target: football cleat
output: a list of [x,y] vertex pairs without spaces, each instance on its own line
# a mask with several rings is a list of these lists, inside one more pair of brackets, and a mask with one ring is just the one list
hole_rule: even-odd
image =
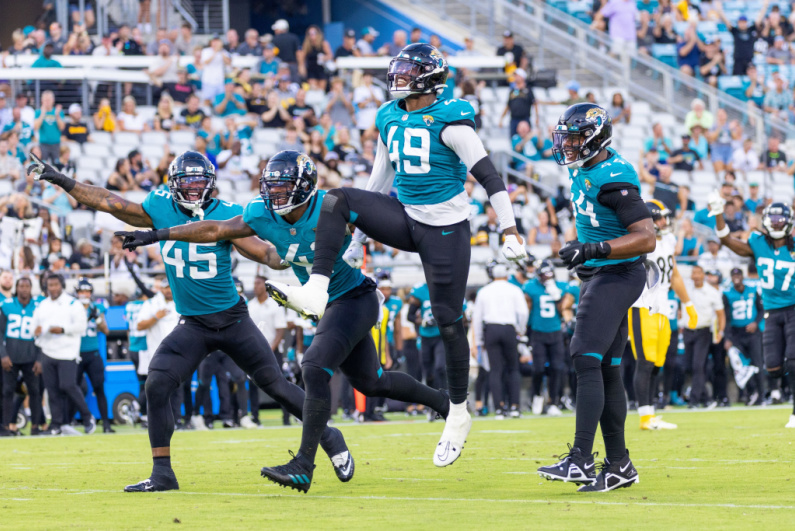
[[328,436],[324,436],[320,441],[320,445],[330,458],[337,476],[340,481],[347,482],[352,479],[354,472],[354,462],[341,431],[338,428],[328,427]]
[[261,475],[271,481],[283,487],[289,487],[304,493],[308,491],[311,485],[313,470],[316,466],[311,464],[311,468],[305,464],[302,458],[289,451],[293,459],[287,464],[275,467],[265,467],[261,469]]
[[66,424],[61,426],[59,435],[60,434],[66,436],[82,436],[83,434],[76,430],[73,426]]
[[201,415],[193,415],[190,422],[193,428],[198,431],[207,431],[208,429],[204,419]]
[[788,423],[785,426],[785,428],[795,428],[795,414],[792,414],[789,419]]
[[603,464],[599,465],[600,472],[593,483],[580,487],[577,492],[607,492],[615,489],[628,487],[635,483],[639,483],[639,475],[629,458],[629,450],[624,457],[616,463],[612,463],[606,458]]
[[240,418],[240,426],[245,429],[254,429],[258,428],[258,425],[252,420],[250,416],[246,415]]
[[505,419],[505,415],[503,410],[501,409],[496,409],[495,412],[495,420],[503,420]]
[[445,421],[445,426],[440,440],[434,453],[433,461],[436,466],[441,467],[450,465],[457,460],[460,455],[467,437],[472,425],[472,419],[470,414],[467,409],[466,402],[459,404],[450,404],[450,410]]
[[84,424],[84,430],[86,435],[88,435],[92,434],[96,431],[97,423],[96,425],[96,420],[92,415]]
[[345,451],[331,457],[331,461],[338,479],[342,482],[348,482],[353,478],[355,466],[353,458],[349,451]]
[[544,400],[543,396],[538,395],[533,397],[531,406],[531,410],[534,415],[540,415],[543,413],[544,405]]
[[539,476],[548,480],[568,482],[572,482],[578,485],[593,483],[596,479],[594,457],[594,455],[585,455],[580,449],[569,444],[569,452],[562,454],[559,462],[551,466],[541,467],[537,469]]
[[271,297],[280,305],[293,310],[306,319],[315,320],[319,320],[324,313],[328,298],[327,289],[320,289],[312,283],[312,278],[319,275],[313,275],[307,283],[303,286],[293,286],[281,282],[269,281],[266,282],[266,288]]
[[679,427],[675,424],[668,422],[662,420],[663,417],[653,416],[650,421],[653,427],[652,429],[659,430],[673,430]]
[[553,417],[557,417],[562,415],[562,413],[558,406],[554,405],[556,404],[552,404],[550,405],[549,405],[546,412],[547,416]]
[[179,485],[175,476],[172,471],[170,475],[155,475],[136,484],[126,486],[123,492],[157,492],[173,490],[179,490]]
[[509,413],[511,419],[512,418],[521,418],[521,413],[517,406],[511,406]]
[[769,400],[770,398],[770,403],[775,405],[777,404],[781,404],[782,402],[782,395],[781,390],[777,389],[773,389],[770,392]]

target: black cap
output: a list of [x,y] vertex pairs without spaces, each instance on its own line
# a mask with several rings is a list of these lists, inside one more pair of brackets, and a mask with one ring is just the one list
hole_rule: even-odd
[[509,37],[513,37],[513,32],[509,30],[505,30],[507,31],[504,31],[503,36],[504,37],[508,38]]
[[356,37],[356,33],[355,30],[351,29],[349,29],[345,31],[345,37],[354,38]]
[[733,268],[732,268],[730,272],[730,276],[741,275],[742,277],[743,273],[743,272],[741,268],[737,267]]

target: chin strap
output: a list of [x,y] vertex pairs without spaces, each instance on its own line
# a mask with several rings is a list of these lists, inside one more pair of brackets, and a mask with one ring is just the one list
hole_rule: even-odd
[[200,218],[200,222],[204,220],[204,210],[202,206],[203,205],[198,205],[194,207],[189,207],[188,209],[191,213],[192,216],[197,216]]

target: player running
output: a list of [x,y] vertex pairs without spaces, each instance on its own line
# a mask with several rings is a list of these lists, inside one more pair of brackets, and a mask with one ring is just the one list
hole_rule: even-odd
[[[675,259],[676,238],[670,231],[670,220],[673,214],[664,204],[657,200],[645,202],[655,226],[657,243],[654,251],[646,257],[655,263],[660,271],[660,282],[652,288],[646,287],[642,295],[632,306],[629,311],[629,340],[636,363],[633,383],[638,404],[641,430],[676,429],[678,425],[664,421],[655,415],[656,388],[655,383],[658,374],[665,364],[671,342],[671,328],[667,313],[669,308],[668,293],[672,287],[688,314],[688,326],[694,329],[697,323],[697,314],[678,269]],[[671,354],[675,356],[675,349]]]
[[[558,253],[568,268],[576,267],[582,282],[576,325],[570,348],[577,377],[576,431],[573,445],[557,464],[537,469],[539,475],[548,479],[584,484],[579,492],[603,492],[630,485],[638,481],[638,474],[630,460],[624,437],[627,406],[620,370],[620,364],[628,336],[628,310],[643,292],[647,277],[643,254],[654,251],[656,240],[650,214],[639,194],[639,180],[635,169],[614,150],[608,148],[612,138],[612,122],[606,111],[597,105],[583,103],[570,106],[561,116],[553,133],[553,153],[558,164],[568,166],[578,239],[567,243]],[[599,474],[595,474],[593,446],[597,425],[601,427],[606,450],[606,458]]]
[[[272,247],[254,237],[234,241],[226,240],[208,245],[162,242],[161,251],[178,313],[182,316],[178,325],[161,343],[151,361],[145,387],[147,400],[148,429],[153,459],[153,470],[150,478],[124,488],[128,492],[147,492],[179,489],[178,483],[170,462],[170,442],[176,421],[169,400],[174,391],[195,372],[200,362],[213,350],[223,350],[246,372],[257,385],[297,417],[301,419],[304,396],[303,390],[286,380],[269,345],[249,316],[246,302],[237,292],[231,274],[231,246],[245,256],[278,267],[279,260]],[[161,228],[192,223],[194,219],[225,220],[241,215],[243,207],[212,198],[216,180],[214,168],[204,155],[189,150],[176,158],[168,169],[168,191],[160,189],[150,192],[142,204],[132,203],[104,189],[78,182],[60,173],[51,166],[40,161],[28,167],[28,173],[36,173],[39,178],[59,186],[84,205],[108,213],[133,226]],[[340,481],[350,481],[354,468],[348,465],[349,454],[340,430],[327,427],[322,436],[322,445],[331,458]]]
[[[791,389],[795,389],[795,285],[792,281],[795,270],[795,243],[792,236],[793,218],[790,207],[780,202],[772,203],[764,210],[761,231],[752,233],[747,242],[731,237],[723,216],[724,201],[717,192],[708,197],[709,216],[715,216],[717,234],[723,244],[740,256],[753,257],[759,274],[762,304],[765,314],[765,327],[763,333],[763,351],[766,370],[774,379],[788,375]],[[785,428],[795,428],[795,398],[794,409]]]
[[[502,252],[508,260],[523,260],[527,255],[517,230],[511,202],[504,185],[475,131],[474,110],[468,101],[438,97],[446,86],[448,66],[442,54],[430,44],[416,43],[405,47],[390,63],[386,82],[395,100],[382,105],[377,114],[376,122],[379,138],[373,170],[365,190],[349,188],[331,190],[325,197],[318,225],[314,263],[309,281],[302,287],[287,288],[285,293],[290,305],[321,316],[328,300],[327,287],[338,255],[346,241],[346,223],[358,227],[343,258],[354,267],[360,267],[363,259],[363,245],[368,237],[403,251],[419,253],[428,286],[432,309],[445,348],[448,386],[450,391],[450,412],[440,441],[433,455],[436,466],[450,466],[459,456],[471,425],[471,418],[466,407],[469,366],[469,348],[463,321],[463,305],[470,264],[469,200],[463,186],[468,172],[484,187],[497,214],[505,237]],[[398,191],[398,198],[388,196],[394,181]]]

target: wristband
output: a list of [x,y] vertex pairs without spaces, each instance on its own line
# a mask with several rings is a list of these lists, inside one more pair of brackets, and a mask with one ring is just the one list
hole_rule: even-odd
[[154,241],[161,241],[168,240],[169,238],[169,228],[162,228],[164,229],[159,229],[155,231],[155,237],[158,239]]
[[694,306],[694,303],[691,301],[687,301],[689,302],[684,303],[684,307],[686,308]]
[[590,243],[585,245],[584,254],[586,261],[592,259],[602,259],[606,258],[611,254],[612,250],[610,245],[605,241],[597,243]]
[[75,180],[63,174],[59,174],[58,178],[52,180],[52,183],[57,185],[61,187],[64,191],[69,192],[74,188],[76,184]]
[[716,230],[716,234],[719,238],[723,238],[729,235],[730,234],[730,230],[727,224],[725,224],[723,229]]

